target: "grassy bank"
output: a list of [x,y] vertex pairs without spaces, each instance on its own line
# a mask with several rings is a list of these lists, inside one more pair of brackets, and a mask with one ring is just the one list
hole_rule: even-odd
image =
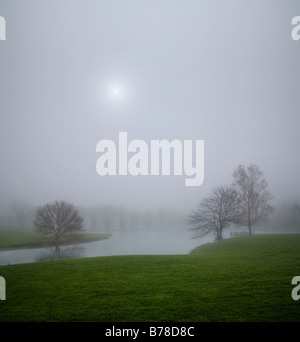
[[[43,236],[37,233],[31,228],[2,227],[0,227],[0,250],[6,249],[19,248],[29,248],[42,247],[49,246],[53,244],[49,238]],[[110,234],[88,233],[83,232],[81,233],[72,234],[64,238],[61,242],[62,245],[89,242],[107,238],[111,235]]]
[[142,321],[300,321],[300,303],[291,299],[291,279],[300,273],[300,234],[298,235],[271,235],[243,236],[201,246],[188,255],[152,256],[124,256],[78,259],[5,266],[0,266],[0,275],[5,277],[7,289],[7,301],[0,301],[0,321]]

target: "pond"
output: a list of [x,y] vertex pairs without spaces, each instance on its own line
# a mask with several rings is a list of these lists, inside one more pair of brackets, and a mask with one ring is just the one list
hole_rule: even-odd
[[51,260],[77,258],[120,255],[136,255],[147,254],[151,255],[168,254],[188,254],[192,249],[201,244],[213,241],[213,236],[209,236],[199,239],[193,239],[190,231],[186,230],[168,229],[162,230],[137,230],[111,231],[112,236],[108,239],[75,245],[61,246],[58,249],[54,247],[40,248],[20,249],[0,251],[0,265],[17,264]]

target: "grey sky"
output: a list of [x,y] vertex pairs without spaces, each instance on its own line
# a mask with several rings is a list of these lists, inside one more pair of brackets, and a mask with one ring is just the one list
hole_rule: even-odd
[[[240,164],[257,163],[265,173],[271,191],[278,202],[298,197],[300,187],[299,138],[300,118],[300,42],[291,39],[292,17],[300,14],[299,0],[267,1],[133,0],[50,0],[0,0],[0,15],[5,17],[7,24],[7,41],[0,41],[0,171],[1,206],[18,198],[36,204],[63,199],[82,205],[110,203],[132,207],[181,209],[189,211],[216,186],[230,183],[233,170]],[[142,139],[148,142],[152,139],[203,139],[205,143],[205,178],[201,187],[185,187],[184,182],[185,176],[122,176],[100,177],[96,172],[96,143],[102,139],[111,139],[117,142],[119,131],[127,131],[129,140]],[[118,87],[118,97],[111,93],[111,89]]]

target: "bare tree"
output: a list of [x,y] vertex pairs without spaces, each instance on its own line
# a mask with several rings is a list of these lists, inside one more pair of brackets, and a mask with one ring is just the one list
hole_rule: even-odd
[[223,229],[227,227],[234,222],[236,213],[237,203],[237,192],[233,188],[220,186],[216,188],[213,192],[212,197],[203,199],[200,203],[198,209],[192,213],[189,217],[188,222],[192,226],[192,230],[196,231],[196,237],[201,237],[209,233],[213,232],[216,236],[216,240],[222,240],[222,235]]
[[298,202],[294,202],[293,205],[293,210],[296,216],[297,214],[299,217],[300,213],[300,204]]
[[294,202],[292,205],[290,212],[289,219],[288,218],[288,223],[291,229],[295,230],[299,230],[300,226],[300,203],[298,202]]
[[233,176],[234,180],[233,185],[238,193],[239,202],[238,209],[239,213],[234,222],[243,226],[247,226],[249,230],[249,234],[252,234],[252,228],[259,223],[265,222],[268,217],[275,209],[267,203],[272,199],[272,195],[267,189],[268,185],[266,181],[263,177],[263,173],[257,165],[250,164],[247,168],[241,165],[234,171]]
[[53,237],[55,244],[59,244],[61,238],[71,233],[81,231],[83,230],[83,220],[78,211],[73,205],[64,201],[55,201],[55,202],[41,206],[37,207],[33,213],[34,219],[34,223],[37,232],[45,235],[49,235]]

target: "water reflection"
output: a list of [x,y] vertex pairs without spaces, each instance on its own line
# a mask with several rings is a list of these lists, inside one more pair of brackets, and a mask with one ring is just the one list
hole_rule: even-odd
[[174,229],[172,230],[165,229],[163,230],[140,230],[113,231],[111,236],[107,239],[86,243],[66,246],[41,248],[13,250],[0,251],[0,265],[17,264],[52,260],[89,257],[102,256],[123,255],[154,254],[187,254],[194,248],[200,244],[213,241],[213,238],[208,236],[197,240],[193,239],[190,231]]
[[40,254],[36,256],[34,261],[38,262],[52,260],[68,259],[75,258],[81,258],[85,257],[85,250],[83,246],[79,245],[75,245],[75,246],[68,247],[64,246],[56,246],[43,250]]
[[[74,245],[64,246],[57,248],[53,247],[15,250],[10,250],[0,251],[0,265],[27,263],[41,261],[64,259],[102,256],[123,255],[133,255],[146,254],[150,255],[159,254],[188,254],[194,248],[202,244],[214,241],[214,236],[210,235],[197,239],[192,239],[193,233],[186,230],[168,229],[162,230],[151,230],[141,231],[135,230],[117,231],[113,231],[111,236],[107,239],[86,243]],[[230,238],[230,232],[228,231],[224,234],[224,238]]]

